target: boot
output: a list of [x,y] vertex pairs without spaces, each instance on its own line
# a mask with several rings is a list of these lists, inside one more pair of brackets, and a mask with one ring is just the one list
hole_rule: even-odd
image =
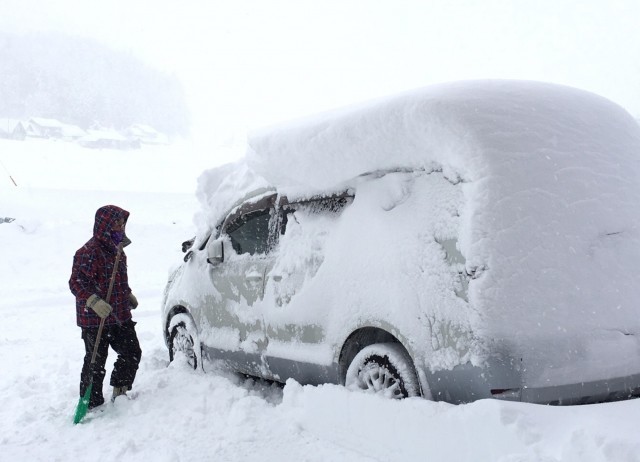
[[111,398],[111,402],[114,402],[117,397],[122,395],[127,396],[126,392],[129,390],[128,386],[115,387],[114,385],[113,389],[113,393]]

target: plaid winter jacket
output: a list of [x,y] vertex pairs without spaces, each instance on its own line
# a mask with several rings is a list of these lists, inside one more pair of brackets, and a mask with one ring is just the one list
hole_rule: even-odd
[[[86,306],[86,301],[92,294],[96,294],[101,298],[106,301],[107,294],[117,252],[117,247],[111,236],[111,229],[118,219],[123,218],[126,223],[130,213],[114,205],[107,205],[97,210],[95,217],[93,236],[86,244],[75,253],[69,286],[76,299],[77,325],[81,327],[99,327],[100,319],[94,311]],[[122,252],[120,259],[111,297],[108,301],[114,311],[105,319],[105,325],[119,324],[131,318],[131,312],[129,295],[131,290],[128,284],[126,255]],[[126,236],[124,242],[129,243]]]

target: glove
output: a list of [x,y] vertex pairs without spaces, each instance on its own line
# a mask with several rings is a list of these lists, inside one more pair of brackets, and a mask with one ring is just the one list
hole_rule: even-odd
[[137,298],[131,293],[129,294],[130,305],[131,309],[136,309],[138,305],[138,303]]
[[99,317],[103,319],[107,317],[111,313],[112,309],[111,305],[110,305],[95,294],[93,294],[87,299],[86,306],[92,309]]

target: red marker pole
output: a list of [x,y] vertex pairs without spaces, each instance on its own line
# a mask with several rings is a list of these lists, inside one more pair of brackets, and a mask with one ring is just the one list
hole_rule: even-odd
[[5,170],[9,177],[11,181],[16,187],[18,186],[16,182],[13,178],[8,170],[2,161],[0,161],[0,166],[1,164],[4,170]]

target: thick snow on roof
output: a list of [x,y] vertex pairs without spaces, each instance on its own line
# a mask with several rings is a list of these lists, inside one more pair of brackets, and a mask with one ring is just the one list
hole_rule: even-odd
[[56,119],[49,118],[33,117],[28,120],[43,127],[52,127],[61,128],[64,124]]
[[202,207],[195,219],[199,237],[204,239],[207,233],[218,224],[218,223],[232,207],[253,191],[260,191],[270,187],[267,182],[248,167],[245,159],[204,171],[198,179],[196,195]]
[[468,180],[476,180],[508,158],[513,162],[538,156],[544,158],[547,153],[574,154],[595,158],[614,149],[627,151],[637,148],[637,125],[624,110],[604,98],[573,88],[540,82],[489,80],[485,81],[467,81],[442,84],[264,129],[252,134],[248,154],[253,168],[274,184],[326,188],[366,172],[402,167],[431,168],[433,162],[455,168]]
[[[550,368],[568,376],[567,364],[576,364],[572,355],[580,355],[585,362],[601,360],[600,353],[609,349],[639,348],[640,326],[636,296],[640,275],[635,269],[640,261],[640,127],[628,113],[609,100],[581,90],[547,83],[523,81],[472,81],[437,85],[263,130],[251,136],[244,172],[289,193],[334,189],[355,185],[358,198],[358,176],[368,172],[411,169],[429,172],[439,170],[464,193],[459,213],[458,246],[472,279],[469,285],[469,311],[475,333],[523,347],[518,355],[536,357],[542,367],[531,369],[530,383],[543,383]],[[559,338],[573,343],[576,337],[592,337],[598,345],[572,351]],[[220,189],[204,175],[201,179],[201,199]],[[404,262],[417,258],[409,247],[398,258]],[[622,336],[620,325],[639,336]],[[548,339],[549,348],[540,350],[541,338]],[[406,220],[421,220],[420,216],[406,213]],[[587,367],[581,372],[584,380],[589,380]],[[354,228],[352,236],[364,236]],[[449,305],[436,308],[446,313]]]

